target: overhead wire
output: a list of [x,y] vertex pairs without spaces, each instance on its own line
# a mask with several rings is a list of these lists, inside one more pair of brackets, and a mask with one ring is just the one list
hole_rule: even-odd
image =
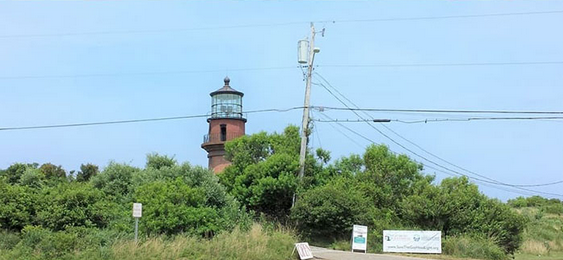
[[[365,147],[366,146],[362,145],[359,143],[357,141],[346,134],[338,128],[331,124],[328,124],[332,127],[337,131],[340,133],[355,144],[359,146],[360,148],[364,149]],[[318,113],[318,115],[320,115],[324,117],[328,117],[322,113]],[[312,113],[316,115],[316,113],[312,110],[310,111],[314,112]]]
[[472,110],[450,109],[405,109],[383,108],[357,108],[343,107],[321,106],[316,107],[327,110],[352,111],[380,112],[390,112],[413,113],[440,113],[463,114],[544,114],[563,115],[563,111],[536,111],[514,110]]
[[[522,186],[511,184],[504,183],[479,174],[474,174],[482,178],[473,177],[459,172],[437,163],[423,156],[395,140],[386,134],[366,120],[367,124],[383,136],[402,148],[416,156],[430,163],[453,173],[473,179],[488,183],[516,188],[521,190],[525,190],[542,194],[563,197],[563,195],[561,194],[550,193],[526,189],[527,185]],[[321,75],[315,71],[315,75],[319,76],[322,80],[328,84],[334,90],[341,94],[340,95],[346,99],[352,104],[357,107],[357,106],[343,95],[333,86]],[[451,165],[461,169],[464,169],[445,160],[438,156],[429,152],[418,145],[415,144],[418,148],[429,154],[434,157],[438,158],[442,161],[446,162]],[[321,83],[319,84],[345,106],[349,109],[349,106],[339,98],[327,87]],[[414,142],[410,141],[388,127],[382,124],[384,127],[402,139],[414,145]],[[365,120],[365,119],[354,110],[350,110],[357,116],[362,119]],[[551,183],[549,184],[538,184],[541,186],[553,185],[556,183]]]
[[[224,69],[211,69],[209,70],[182,70],[160,71],[121,72],[95,73],[71,74],[34,75],[0,76],[0,79],[5,80],[28,79],[70,78],[81,78],[104,77],[146,76],[174,75],[179,74],[190,74],[205,73],[224,72]],[[563,65],[563,61],[532,61],[528,62],[492,62],[462,63],[447,63],[425,64],[389,64],[367,65],[315,65],[315,68],[328,68],[335,67],[339,68],[348,67],[387,67],[391,68],[396,67],[435,67],[439,66],[443,67],[454,66],[495,66],[518,65]],[[241,68],[228,69],[232,72],[243,71],[282,70],[300,68],[300,66],[275,66],[271,67]],[[395,112],[409,112],[409,108],[404,110],[398,110]],[[440,113],[437,111],[426,111],[430,113]]]
[[[127,124],[130,123],[153,122],[158,121],[166,121],[186,119],[201,118],[209,117],[209,114],[200,114],[198,115],[190,115],[170,117],[163,117],[153,118],[137,119],[123,120],[107,121],[93,122],[79,123],[57,124],[46,125],[26,126],[4,127],[0,127],[0,131],[30,130],[39,129],[65,128],[72,127],[96,126],[101,125]],[[253,110],[243,112],[243,114],[261,113],[268,112],[286,112],[294,110],[303,109],[303,107],[290,107],[292,108],[280,109],[273,108],[269,109],[265,109]]]
[[485,62],[451,63],[420,63],[388,64],[323,64],[322,67],[327,68],[379,68],[412,67],[456,67],[479,66],[510,66],[533,65],[563,65],[563,61],[526,61],[522,62]]
[[[508,187],[501,186],[488,184],[489,183],[479,181],[472,178],[468,176],[463,176],[468,178],[481,185],[489,187],[496,189],[505,191],[521,195],[525,195],[528,196],[538,194],[531,192],[511,189]],[[373,140],[346,126],[345,125],[335,121],[335,123],[365,140],[371,143],[376,144],[378,143]],[[425,163],[420,163],[427,169],[431,169],[439,173],[445,174],[451,176],[458,177],[459,175],[448,172],[432,166]],[[341,131],[338,131],[342,134],[349,139],[354,140],[350,137]],[[327,115],[321,113],[319,114],[330,120],[331,118]],[[396,155],[399,154],[389,148],[390,152]],[[334,128],[337,129],[339,128]]]
[[[407,121],[398,119],[374,119],[379,121],[396,122],[408,124],[428,123],[439,122],[457,122],[480,121],[485,121],[494,120],[492,121],[501,120],[515,120],[520,121],[535,120],[548,121],[563,120],[563,117],[475,117],[471,118],[451,118],[431,119],[427,119]],[[375,120],[350,119],[335,119],[334,121],[342,122],[347,123],[366,122],[367,121],[372,122]],[[331,120],[323,120],[317,119],[316,122],[331,122]]]
[[[39,75],[28,75],[6,76],[0,76],[0,79],[6,80],[19,79],[38,79],[61,78],[80,78],[103,77],[111,77],[134,76],[154,76],[163,75],[186,74],[212,73],[217,72],[225,72],[225,69],[215,69],[211,70],[187,70],[165,71],[156,71],[134,72],[124,72],[102,73],[69,74]],[[299,66],[278,66],[276,67],[268,67],[246,68],[241,68],[229,69],[228,72],[247,71],[255,71],[274,70],[297,69]]]
[[[19,38],[42,37],[58,37],[81,36],[111,35],[128,34],[140,34],[163,33],[179,32],[202,31],[233,29],[255,28],[264,27],[274,27],[309,24],[311,21],[291,21],[289,22],[254,24],[226,25],[214,26],[183,28],[149,29],[131,30],[111,30],[101,31],[79,32],[36,33],[24,34],[8,34],[0,35],[0,38]],[[551,10],[549,11],[509,12],[505,13],[471,14],[436,16],[401,17],[361,19],[344,19],[340,20],[334,19],[312,21],[316,23],[332,24],[343,23],[367,23],[382,22],[405,21],[438,20],[451,19],[484,18],[499,17],[520,16],[543,15],[562,14],[563,10]]]

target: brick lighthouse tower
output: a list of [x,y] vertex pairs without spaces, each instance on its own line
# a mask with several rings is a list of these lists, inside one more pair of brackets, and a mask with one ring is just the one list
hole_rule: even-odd
[[230,87],[230,80],[227,76],[224,80],[224,86],[216,91],[210,93],[212,100],[211,111],[211,115],[207,120],[209,127],[208,134],[204,135],[204,140],[201,146],[208,154],[208,168],[218,173],[231,163],[224,158],[225,152],[224,146],[225,142],[236,138],[245,135],[245,124],[247,120],[243,117],[242,108],[242,98],[244,94]]

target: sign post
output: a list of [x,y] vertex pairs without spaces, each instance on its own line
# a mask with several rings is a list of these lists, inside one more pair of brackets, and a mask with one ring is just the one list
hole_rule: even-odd
[[356,250],[360,251],[364,251],[364,253],[367,253],[367,240],[368,230],[367,226],[355,225],[353,226],[352,241],[352,253]]
[[135,243],[139,242],[138,241],[138,222],[140,217],[142,217],[142,204],[140,203],[133,203],[133,214],[132,214],[135,219],[135,228],[134,232],[135,236]]

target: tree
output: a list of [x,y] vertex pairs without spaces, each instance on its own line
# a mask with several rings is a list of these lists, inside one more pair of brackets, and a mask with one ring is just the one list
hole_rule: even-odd
[[91,181],[95,188],[102,190],[106,194],[113,196],[117,198],[126,200],[129,199],[131,194],[134,189],[133,185],[133,175],[139,171],[140,169],[124,164],[119,164],[112,161],[104,170],[103,172],[94,176]]
[[162,156],[157,153],[153,153],[148,155],[147,156],[146,168],[153,168],[159,170],[165,167],[172,167],[177,164],[177,162],[173,157],[163,156]]
[[6,178],[8,183],[12,184],[16,184],[19,183],[20,179],[28,168],[34,168],[34,169],[38,167],[38,163],[29,164],[19,163],[15,163],[10,166],[2,173],[5,178]]
[[39,169],[43,174],[47,180],[60,181],[65,179],[66,177],[66,172],[62,167],[61,165],[57,166],[51,163],[46,163],[42,165]]
[[417,187],[427,185],[433,181],[434,176],[426,176],[421,173],[422,165],[412,160],[407,155],[394,155],[386,145],[370,145],[366,150],[363,156],[364,171],[357,174],[359,182],[359,186],[374,203],[377,208],[389,208],[394,211],[398,210],[399,202],[416,191]]
[[[288,216],[293,197],[297,190],[298,184],[296,176],[299,165],[298,159],[300,139],[298,127],[290,126],[281,133],[267,134],[263,132],[248,136],[243,136],[225,144],[226,158],[231,161],[232,165],[226,168],[223,173],[219,174],[220,179],[230,193],[250,209],[267,214],[275,218],[284,218]],[[312,177],[311,168],[306,167],[310,170],[305,173]]]
[[34,213],[34,206],[36,202],[36,196],[32,189],[28,187],[16,185],[11,185],[0,179],[0,228],[10,230],[19,231],[27,225],[31,224]]
[[76,176],[76,181],[81,182],[88,182],[92,177],[97,175],[99,172],[99,167],[96,165],[89,163],[87,164],[81,164],[80,169],[80,170]]

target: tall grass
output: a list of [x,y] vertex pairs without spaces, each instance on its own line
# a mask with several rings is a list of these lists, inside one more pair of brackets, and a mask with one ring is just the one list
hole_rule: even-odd
[[449,255],[464,258],[486,259],[495,260],[500,260],[509,258],[499,246],[491,239],[479,237],[471,236],[451,236],[444,239],[443,244],[443,253]]
[[271,259],[275,260],[290,259],[295,240],[294,236],[287,231],[279,230],[268,232],[263,229],[260,224],[254,224],[250,230],[245,232],[237,229],[231,232],[220,234],[209,240],[183,236],[177,236],[170,240],[164,240],[161,238],[151,238],[137,245],[132,241],[125,241],[117,243],[111,248],[115,259],[246,259],[250,260],[257,259]]
[[524,233],[524,242],[520,249],[520,252],[528,254],[541,255],[548,255],[552,252],[563,252],[563,217],[559,214],[553,214],[547,213],[540,209],[536,208],[522,208],[519,212],[529,219],[529,222]]
[[[0,248],[0,259],[66,259],[70,260],[79,259],[117,259],[121,260],[168,259],[188,259],[192,260],[215,259],[246,259],[250,260],[267,259],[277,260],[294,259],[292,252],[296,239],[292,232],[281,228],[265,229],[259,224],[254,224],[247,232],[237,228],[231,232],[225,232],[217,235],[211,239],[207,239],[185,235],[179,235],[172,237],[159,236],[143,239],[137,243],[129,238],[122,238],[109,244],[101,244],[96,241],[92,241],[91,236],[74,236],[61,232],[50,233],[46,232],[34,234],[32,239],[29,235],[23,235],[23,239],[15,246]],[[85,240],[94,242],[87,246],[75,246],[84,244]],[[62,248],[60,244],[69,249],[62,251],[55,250]],[[36,242],[35,246],[29,242]],[[62,242],[56,240],[62,238]]]

